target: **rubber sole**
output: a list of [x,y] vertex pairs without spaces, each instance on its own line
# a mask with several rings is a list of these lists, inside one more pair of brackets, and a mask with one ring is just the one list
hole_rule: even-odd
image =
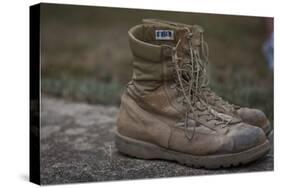
[[237,153],[230,154],[212,155],[204,156],[192,155],[171,150],[149,143],[124,136],[116,132],[115,135],[115,143],[117,148],[121,153],[138,158],[145,159],[162,159],[171,161],[175,161],[188,166],[198,168],[214,169],[231,167],[249,163],[258,159],[265,155],[270,149],[270,145],[267,140],[263,143],[255,147],[245,151]]

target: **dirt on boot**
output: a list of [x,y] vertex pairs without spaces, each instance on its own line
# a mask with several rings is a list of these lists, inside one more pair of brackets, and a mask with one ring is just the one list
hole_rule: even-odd
[[[208,85],[208,79],[207,75],[202,75],[206,80],[205,85],[200,88],[202,91],[202,95],[204,95],[205,102],[207,102],[212,108],[218,112],[232,116],[240,119],[244,122],[260,128],[264,131],[268,136],[272,129],[271,123],[266,116],[261,110],[253,108],[244,107],[234,104],[230,103],[219,96],[213,91],[211,89]],[[183,28],[190,26],[182,23],[180,23],[167,21],[163,20],[153,19],[144,19],[143,22],[152,24],[168,26],[182,27]],[[201,33],[201,39],[201,55],[205,58],[201,59],[204,60],[206,65],[208,64],[208,57],[209,53],[207,44],[203,38],[203,30],[201,27],[197,27]],[[207,74],[207,65],[202,69],[204,69],[203,74]],[[195,60],[196,62],[196,54],[191,54]]]
[[[203,95],[204,95],[205,101],[206,102],[215,110],[222,113],[239,118],[244,122],[260,128],[267,134],[268,136],[271,131],[272,127],[270,122],[266,116],[261,110],[253,108],[243,107],[233,104],[230,103],[219,96],[207,86],[209,85],[205,83],[205,87],[201,87]],[[172,22],[163,20],[151,19],[143,19],[144,23],[151,23],[151,24],[182,27],[188,27],[188,25],[181,23]],[[203,40],[203,30],[204,29],[200,28],[201,36],[201,43],[202,41],[201,48],[202,56],[204,56],[204,60],[208,65],[208,47],[207,43]],[[208,71],[204,71],[205,74]],[[204,77],[207,78],[206,74]],[[203,68],[206,69],[206,66]]]
[[134,56],[132,81],[128,85],[122,96],[120,109],[117,122],[116,145],[120,152],[136,157],[147,159],[163,159],[176,161],[189,166],[211,168],[228,167],[251,162],[265,155],[270,149],[269,143],[262,129],[248,124],[229,114],[217,111],[208,104],[202,88],[207,87],[207,82],[205,65],[207,57],[204,50],[203,30],[200,26],[192,25],[161,23],[150,22],[146,20],[144,24],[138,25],[129,30],[130,47]]

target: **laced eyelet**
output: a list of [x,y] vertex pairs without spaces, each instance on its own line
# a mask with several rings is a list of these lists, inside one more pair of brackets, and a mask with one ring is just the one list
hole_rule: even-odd
[[189,39],[193,37],[193,33],[190,32],[190,34],[189,32],[187,38]]
[[[213,121],[215,126],[225,123],[219,119],[213,111],[209,108],[208,103],[206,96],[202,96],[201,90],[203,87],[207,87],[208,83],[204,77],[206,74],[206,70],[205,66],[208,62],[207,56],[205,53],[205,49],[203,49],[203,37],[201,43],[202,51],[194,47],[193,42],[198,42],[191,37],[194,37],[193,34],[189,28],[186,28],[186,32],[184,38],[188,40],[183,42],[186,44],[180,45],[182,41],[183,40],[179,39],[175,47],[172,48],[172,61],[174,68],[174,77],[175,79],[173,83],[176,83],[176,85],[168,85],[172,90],[175,86],[176,90],[182,94],[176,98],[176,103],[182,103],[185,108],[186,106],[185,118],[184,122],[186,126],[184,127],[187,132],[187,119],[191,117],[195,121],[201,122],[197,119],[203,116],[206,122]],[[192,139],[195,129],[193,129],[192,137],[187,136],[188,139]],[[208,96],[213,96],[210,92]],[[183,103],[188,103],[187,105]],[[204,78],[202,81],[202,77]],[[199,103],[196,102],[199,101]]]
[[170,87],[171,89],[175,89],[176,88],[176,84],[171,84]]
[[179,103],[183,100],[181,98],[177,98],[176,101],[178,103]]
[[213,125],[217,126],[221,124],[216,122],[215,122],[216,123]]

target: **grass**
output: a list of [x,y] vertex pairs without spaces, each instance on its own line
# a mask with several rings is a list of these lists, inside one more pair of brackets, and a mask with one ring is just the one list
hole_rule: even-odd
[[81,101],[89,103],[101,104],[108,105],[113,105],[111,104],[117,105],[119,101],[121,89],[121,85],[115,82],[104,83],[95,81],[94,79],[80,79],[82,80],[67,78],[69,79],[56,79],[46,78],[42,80],[42,91],[46,94],[53,95],[53,96],[65,98],[71,100]]
[[42,64],[42,91],[46,94],[73,100],[110,105],[118,105],[120,101],[120,93],[127,82],[131,79],[132,71],[131,63],[132,57],[128,43],[127,32],[130,27],[140,23],[142,18],[157,18],[201,25],[205,30],[204,36],[209,45],[210,53],[210,69],[211,87],[220,95],[231,102],[244,106],[260,108],[273,120],[273,72],[268,69],[261,49],[265,38],[265,29],[264,18],[254,17],[230,16],[173,12],[134,10],[80,6],[50,5],[44,4],[42,10],[41,24],[42,32],[41,50]]

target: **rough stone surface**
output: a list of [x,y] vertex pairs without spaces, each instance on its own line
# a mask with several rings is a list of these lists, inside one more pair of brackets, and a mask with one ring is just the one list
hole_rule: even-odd
[[118,107],[106,107],[98,105],[91,105],[69,102],[44,96],[42,99],[41,118],[41,180],[42,184],[55,184],[81,182],[117,180],[134,179],[153,178],[183,176],[231,173],[238,173],[258,171],[269,171],[273,170],[273,150],[266,157],[248,165],[244,166],[227,169],[212,170],[198,169],[183,166],[174,162],[170,162],[159,160],[142,160],[128,157],[119,153],[116,149],[114,143],[114,132],[116,117],[118,111]]

